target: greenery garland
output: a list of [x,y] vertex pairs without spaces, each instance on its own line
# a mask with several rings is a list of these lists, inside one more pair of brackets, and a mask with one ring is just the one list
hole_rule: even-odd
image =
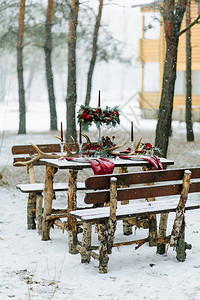
[[107,126],[108,127],[116,127],[117,124],[120,124],[119,113],[119,107],[117,106],[113,107],[113,108],[106,106],[105,110],[98,107],[96,108],[90,108],[92,107],[88,106],[81,105],[77,115],[78,121],[78,123],[81,123],[82,129],[86,131],[88,131],[90,126],[94,123],[96,124],[97,128],[98,128],[103,125]]

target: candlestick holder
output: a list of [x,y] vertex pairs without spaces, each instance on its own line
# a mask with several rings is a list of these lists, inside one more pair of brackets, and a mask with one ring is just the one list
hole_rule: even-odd
[[59,160],[63,160],[64,158],[64,154],[63,156],[64,150],[64,143],[62,140],[60,144],[61,152],[61,158],[60,156]]
[[100,145],[101,139],[101,127],[100,126],[96,129],[98,129],[98,145]]
[[134,150],[134,141],[131,141],[131,152],[135,151]]
[[78,143],[79,147],[79,156],[82,156],[82,149],[83,143],[78,142],[80,143]]

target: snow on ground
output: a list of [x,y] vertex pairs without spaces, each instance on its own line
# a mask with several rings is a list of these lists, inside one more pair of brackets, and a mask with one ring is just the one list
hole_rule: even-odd
[[[24,181],[29,182],[24,168],[13,168],[11,149],[13,144],[56,142],[51,133],[47,132],[47,123],[40,122],[39,127],[36,121],[29,130],[27,135],[16,135],[16,124],[12,125],[15,119],[11,113],[6,115],[8,127],[0,127],[1,146],[0,159],[0,170],[3,174],[3,178],[0,182],[0,201],[1,205],[0,216],[0,299],[34,299],[41,300],[45,299],[70,300],[98,299],[109,300],[137,299],[160,300],[172,299],[187,300],[200,300],[200,261],[199,257],[200,249],[200,231],[199,226],[200,210],[186,212],[186,241],[194,247],[188,252],[186,262],[180,263],[176,260],[176,254],[172,248],[168,248],[168,253],[162,256],[157,254],[155,247],[151,248],[147,244],[136,250],[133,245],[114,249],[109,261],[108,273],[103,275],[98,273],[98,263],[92,259],[89,265],[80,264],[80,255],[72,255],[68,253],[67,232],[63,234],[61,230],[56,228],[51,229],[51,241],[42,241],[36,230],[27,230],[26,221],[26,215],[27,195],[20,192],[15,188],[16,183]],[[195,143],[185,143],[185,123],[173,122],[173,135],[170,140],[169,151],[169,157],[175,161],[175,167],[200,165],[199,161],[200,153],[200,127],[199,123],[194,124]],[[134,134],[138,140],[141,135],[144,141],[154,141],[155,121],[138,119],[138,127]],[[54,202],[54,207],[66,207],[66,193],[58,193],[57,198]],[[146,231],[138,229],[129,239],[146,237]],[[119,241],[122,236],[122,225],[120,222],[115,239]],[[128,127],[123,136],[119,129],[115,131],[117,139],[124,136],[128,139]],[[170,231],[174,214],[170,215],[168,232]],[[78,192],[78,200],[82,204],[83,192]],[[199,196],[193,195],[194,200],[199,202]],[[45,174],[43,168],[39,175]]]

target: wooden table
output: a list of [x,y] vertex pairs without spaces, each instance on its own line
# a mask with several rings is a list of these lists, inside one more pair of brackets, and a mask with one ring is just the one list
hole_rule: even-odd
[[[51,221],[50,223],[48,217],[52,212],[53,186],[53,181],[54,177],[55,169],[69,169],[68,188],[68,211],[67,215],[68,219],[68,226],[69,248],[69,252],[74,254],[78,251],[72,246],[76,244],[77,235],[75,219],[69,215],[69,211],[77,209],[77,177],[78,171],[85,169],[92,169],[91,164],[88,162],[60,160],[58,159],[40,159],[37,163],[37,165],[46,165],[45,183],[44,196],[44,209],[42,229],[42,240],[50,240],[50,233]],[[122,159],[116,158],[118,159],[111,159],[109,160],[115,163],[115,167],[119,167],[119,172],[127,172],[127,167],[146,167],[151,168],[151,164],[147,161],[138,159],[134,160]],[[163,166],[174,165],[174,161],[162,158],[161,159]]]

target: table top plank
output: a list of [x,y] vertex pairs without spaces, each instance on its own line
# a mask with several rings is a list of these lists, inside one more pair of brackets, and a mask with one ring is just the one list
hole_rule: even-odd
[[[66,160],[52,159],[41,159],[35,163],[38,165],[47,165],[61,169],[76,169],[78,170],[91,168],[91,165],[89,161],[85,160],[84,162],[80,160],[81,161],[76,161],[72,160],[70,161]],[[151,166],[151,164],[147,161],[141,158],[138,157],[134,159],[122,159],[116,158],[108,159],[112,162],[114,162],[116,168],[117,167],[134,167]],[[174,161],[169,159],[164,158],[160,158],[161,161],[163,165],[174,165]]]

